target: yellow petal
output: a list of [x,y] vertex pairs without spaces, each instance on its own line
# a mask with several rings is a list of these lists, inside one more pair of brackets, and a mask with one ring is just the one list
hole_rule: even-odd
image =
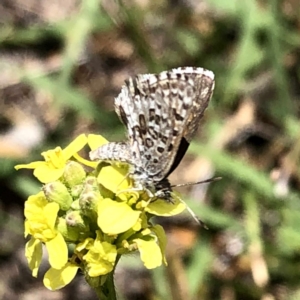
[[90,270],[89,268],[88,275],[91,277],[96,277],[107,274],[113,270],[114,264],[111,263],[107,261],[102,261],[102,260],[95,264],[91,265]]
[[28,164],[24,164],[16,165],[15,168],[17,170],[24,168],[27,169],[34,169],[41,166],[45,165],[45,161],[35,161],[37,162],[33,162]]
[[52,267],[56,269],[61,269],[67,263],[68,259],[68,249],[63,237],[59,232],[56,237],[48,242],[45,243],[48,252],[49,258],[49,262],[51,266]]
[[99,162],[92,162],[83,158],[79,155],[76,153],[72,155],[74,156],[73,157],[79,162],[84,165],[91,167],[95,169],[98,166]]
[[158,244],[160,248],[162,255],[164,264],[167,265],[166,256],[165,258],[165,253],[167,241],[166,235],[164,230],[163,227],[157,224],[151,228],[151,231],[154,232],[158,240]]
[[98,217],[97,221],[98,225],[104,233],[113,234],[118,234],[126,231],[135,225],[141,213],[140,211],[135,211],[129,206],[125,203],[119,203],[115,201],[108,199],[104,199],[99,201],[98,208]]
[[78,252],[79,252],[85,249],[90,249],[92,246],[94,242],[95,241],[91,238],[86,238],[84,241],[78,244],[77,243],[76,250]]
[[89,145],[91,150],[97,149],[99,147],[103,145],[108,143],[108,141],[102,136],[101,135],[89,134],[87,138],[88,140],[88,145]]
[[64,167],[66,160],[64,159],[63,150],[59,146],[54,149],[52,149],[42,152],[41,154],[44,158],[45,159],[45,163],[49,166],[50,169],[60,169]]
[[151,269],[161,266],[162,262],[162,255],[161,251],[159,247],[154,239],[149,241],[148,241],[141,239],[134,239],[134,241],[137,245],[140,253],[141,259],[143,262],[146,268]]
[[26,219],[28,219],[30,221],[41,215],[44,208],[48,203],[43,193],[44,192],[39,192],[38,194],[29,196],[29,197],[25,203],[24,212]]
[[49,203],[45,198],[43,192],[38,193],[38,194],[30,196],[25,203],[25,207],[24,212],[26,219],[25,228],[27,234],[30,234],[41,241],[45,242],[53,239],[56,235],[55,223],[57,218],[57,214],[59,210],[59,205],[56,203]]
[[186,209],[186,205],[182,202],[176,197],[176,199],[173,198],[174,203],[167,202],[166,200],[160,199],[154,201],[149,203],[149,205],[144,209],[148,212],[154,215],[161,216],[173,216],[178,214],[182,212]]
[[25,256],[27,259],[29,267],[32,271],[32,275],[33,277],[37,277],[38,269],[40,265],[42,258],[42,244],[40,241],[33,238],[32,238],[26,243],[25,250]]
[[39,167],[34,170],[34,176],[37,177],[38,180],[43,183],[48,183],[54,181],[55,181],[61,177],[64,171],[64,167],[59,169],[57,169],[49,168],[47,164],[43,164],[45,165]]
[[112,271],[114,267],[115,261],[117,254],[116,246],[111,244],[107,242],[101,242],[96,239],[94,244],[83,258],[87,262],[88,273],[90,277],[97,277],[101,275],[104,275]]
[[87,143],[87,138],[85,134],[81,134],[64,149],[63,150],[64,159],[67,160],[72,157],[74,153],[76,153],[82,149]]
[[49,225],[50,229],[54,229],[55,223],[56,223],[57,215],[59,211],[59,204],[53,202],[51,203],[47,203],[47,204],[44,208],[44,214],[47,219],[47,224]]
[[127,168],[120,168],[116,166],[112,165],[108,165],[110,166],[103,167],[100,172],[96,180],[106,188],[115,193],[119,191],[125,190],[129,188],[129,182],[128,178],[126,178],[128,172]]
[[76,275],[79,268],[78,266],[70,263],[67,263],[65,266],[60,269],[58,269],[50,268],[45,274],[43,282],[45,286],[46,287],[50,290],[57,290],[65,286],[71,282],[74,278]]

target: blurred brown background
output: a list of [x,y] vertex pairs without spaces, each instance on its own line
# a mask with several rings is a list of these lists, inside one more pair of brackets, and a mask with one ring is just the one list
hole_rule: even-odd
[[299,164],[300,142],[299,102],[300,90],[300,2],[295,0],[244,1],[200,0],[139,0],[117,1],[83,0],[73,1],[1,0],[0,5],[0,185],[0,299],[97,299],[79,274],[75,282],[60,291],[50,292],[42,284],[43,273],[48,267],[41,268],[39,279],[32,278],[24,257],[23,218],[24,202],[28,195],[36,192],[41,188],[29,170],[15,171],[13,165],[42,159],[39,153],[59,145],[64,147],[80,133],[100,133],[112,142],[124,139],[126,133],[113,108],[113,100],[118,94],[125,79],[138,73],[154,73],[180,66],[198,66],[214,71],[216,78],[216,89],[197,136],[188,153],[170,179],[173,184],[200,180],[222,175],[222,180],[211,184],[178,189],[195,212],[208,226],[209,230],[197,227],[188,215],[158,221],[162,223],[168,234],[168,268],[160,268],[151,272],[144,269],[137,256],[123,258],[115,275],[119,299],[196,299],[247,300],[300,299],[300,173]]

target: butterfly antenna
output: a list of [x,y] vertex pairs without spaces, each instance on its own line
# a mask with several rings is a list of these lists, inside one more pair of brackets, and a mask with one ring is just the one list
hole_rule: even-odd
[[208,228],[205,223],[201,220],[199,218],[194,212],[187,204],[187,203],[183,201],[180,197],[175,194],[172,195],[175,196],[179,201],[185,205],[187,210],[193,218],[200,226],[206,228],[204,229],[208,229]]
[[208,183],[220,180],[223,178],[221,177],[212,177],[214,178],[210,178],[202,181],[194,182],[185,183],[176,185],[171,185],[171,189],[173,187],[177,187],[188,186],[195,185],[199,184]]
[[[132,189],[127,189],[118,191],[114,194],[116,194],[116,196],[118,196],[123,193],[134,190],[137,191],[139,190],[134,188]],[[129,178],[130,174],[131,173],[127,173],[117,186],[117,190],[118,190],[122,183],[128,178]]]
[[130,174],[128,172],[125,177],[124,175],[124,177],[117,186],[117,190],[123,182],[128,178],[129,178]]
[[[187,210],[193,218],[198,224],[206,229],[208,229],[208,228],[205,223],[201,220],[199,218],[187,204],[179,197],[175,194],[174,194],[177,199],[184,204],[185,204]],[[214,177],[202,181],[186,183],[177,185],[171,185],[171,188],[174,187],[188,186],[212,182],[217,181],[222,179],[222,177]]]

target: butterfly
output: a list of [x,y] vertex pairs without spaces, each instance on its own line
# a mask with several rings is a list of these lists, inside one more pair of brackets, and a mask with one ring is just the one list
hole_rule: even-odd
[[150,74],[138,75],[127,80],[120,93],[115,99],[115,109],[120,119],[127,129],[127,141],[121,142],[112,142],[104,145],[90,152],[90,159],[95,160],[127,162],[130,166],[129,175],[133,180],[136,189],[147,191],[150,196],[172,202],[172,186],[167,178],[176,168],[182,160],[197,129],[213,93],[215,83],[213,72],[202,68],[192,67],[181,67],[168,71],[164,71],[158,74]]

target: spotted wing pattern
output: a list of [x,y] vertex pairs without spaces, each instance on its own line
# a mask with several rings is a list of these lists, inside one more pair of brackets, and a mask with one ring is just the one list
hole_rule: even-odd
[[214,84],[214,76],[212,72],[201,68],[193,68],[180,68],[163,72],[157,75],[153,74],[139,75],[135,78],[128,81],[115,101],[116,111],[127,128],[128,132],[129,144],[135,164],[134,173],[136,178],[156,181],[160,181],[166,177],[172,167],[178,150],[183,138],[189,143],[198,127],[200,118],[202,117],[204,111],[207,106],[213,90]]
[[191,140],[195,133],[212,94],[214,86],[214,74],[210,71],[201,68],[185,67],[162,72],[158,74],[151,74],[139,75],[128,80],[115,100],[115,109],[121,120],[127,128],[128,134],[128,141],[124,143],[110,143],[99,148],[91,153],[91,158],[98,159],[126,161],[132,165],[131,174],[137,187],[145,188],[155,193],[160,188],[168,187],[167,176],[177,167],[185,153]]

